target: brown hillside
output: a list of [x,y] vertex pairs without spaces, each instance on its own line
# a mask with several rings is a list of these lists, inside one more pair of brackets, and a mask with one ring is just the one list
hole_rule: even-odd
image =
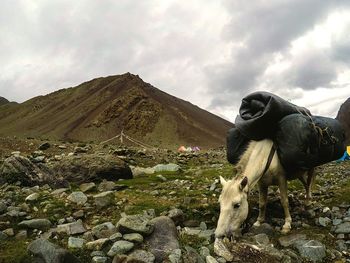
[[206,148],[211,147],[217,147],[225,144],[226,132],[233,124],[186,101],[177,98],[161,91],[147,83],[143,82],[137,75],[127,74],[98,78],[81,84],[73,88],[63,89],[47,95],[33,98],[23,103],[6,107],[0,107],[0,135],[15,135],[19,136],[46,137],[56,139],[83,141],[100,141],[108,139],[118,134],[123,128],[125,133],[145,143],[160,147],[175,147],[181,144],[202,146]]
[[344,127],[346,136],[346,144],[349,145],[350,145],[350,98],[348,98],[341,106],[338,112],[336,119],[338,119]]

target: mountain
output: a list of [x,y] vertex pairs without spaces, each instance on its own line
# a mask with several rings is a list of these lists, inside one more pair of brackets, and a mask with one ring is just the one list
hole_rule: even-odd
[[350,98],[348,98],[341,106],[338,112],[336,119],[338,119],[341,123],[343,126],[345,130],[346,140],[346,144],[349,145],[350,145]]
[[91,80],[72,88],[62,89],[47,95],[33,98],[23,103],[0,108],[0,135],[10,135],[25,136],[78,141],[103,141],[119,134],[123,130],[125,134],[145,143],[158,147],[173,148],[182,145],[194,145],[206,148],[211,147],[217,147],[225,144],[226,132],[233,124],[188,102],[170,95],[145,82],[137,75],[128,73],[121,75],[102,77]]
[[5,98],[3,97],[0,97],[0,106],[4,105],[8,103],[10,102]]

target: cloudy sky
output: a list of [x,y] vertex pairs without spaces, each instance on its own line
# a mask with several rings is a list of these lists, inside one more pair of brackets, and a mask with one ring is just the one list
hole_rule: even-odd
[[10,100],[21,102],[38,95],[43,95],[59,89],[77,85],[92,78],[129,72],[140,75],[143,80],[164,91],[188,101],[232,121],[237,114],[242,97],[254,91],[263,90],[272,92],[296,104],[308,107],[314,115],[335,117],[339,107],[350,95],[350,0],[257,0],[253,1],[239,0],[189,0],[185,1],[157,0],[50,0],[34,1],[2,0],[0,11],[0,60],[2,64],[0,74],[0,95]]

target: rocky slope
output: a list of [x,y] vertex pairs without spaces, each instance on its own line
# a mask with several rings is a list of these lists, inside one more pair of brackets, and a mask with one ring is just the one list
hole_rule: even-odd
[[[257,216],[258,200],[257,189],[250,193],[250,212],[242,236],[234,242],[214,240],[214,232],[217,222],[219,210],[218,197],[222,189],[218,177],[232,178],[233,167],[226,163],[224,150],[220,150],[191,153],[179,153],[157,149],[146,150],[89,144],[66,144],[51,142],[41,143],[31,140],[32,152],[13,152],[0,160],[0,177],[4,178],[11,166],[25,173],[17,173],[15,178],[6,176],[6,183],[0,185],[0,262],[107,262],[149,262],[245,262],[249,263],[272,262],[343,262],[349,261],[350,215],[350,162],[332,163],[317,168],[312,206],[303,205],[305,190],[297,181],[289,182],[289,200],[293,221],[291,234],[282,235],[280,231],[283,224],[283,210],[280,204],[278,191],[271,188],[267,210],[267,222],[258,228],[252,226]],[[114,175],[108,178],[100,169],[117,160],[119,166],[130,166],[133,179],[117,180],[127,170],[109,171]],[[46,181],[43,172],[50,170],[49,176],[59,175],[70,179],[66,185],[58,186],[51,180]],[[29,184],[26,167],[40,167],[40,171],[34,170],[30,174],[37,185]],[[92,154],[106,160],[100,165],[87,162]],[[91,167],[89,176],[84,177],[85,172],[82,168]],[[15,165],[14,159],[20,161],[20,165]],[[11,145],[19,145],[18,140]]]
[[10,102],[5,98],[3,97],[0,97],[0,106],[4,105],[8,103]]
[[39,96],[20,104],[9,107],[0,107],[0,135],[13,135],[81,141],[102,141],[117,135],[123,130],[128,135],[147,144],[154,146],[172,148],[183,144],[204,147],[216,147],[224,145],[227,131],[233,124],[190,103],[165,93],[144,82],[137,75],[127,74],[94,79],[73,88],[63,89],[45,96]]
[[346,138],[346,144],[349,145],[350,145],[350,98],[348,98],[341,106],[338,112],[336,119],[338,119],[342,124],[345,130]]

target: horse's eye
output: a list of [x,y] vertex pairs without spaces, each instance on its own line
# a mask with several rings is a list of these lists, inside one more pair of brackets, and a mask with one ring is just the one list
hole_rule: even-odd
[[234,209],[238,209],[240,207],[240,203],[235,203],[237,204],[233,204],[233,207]]

